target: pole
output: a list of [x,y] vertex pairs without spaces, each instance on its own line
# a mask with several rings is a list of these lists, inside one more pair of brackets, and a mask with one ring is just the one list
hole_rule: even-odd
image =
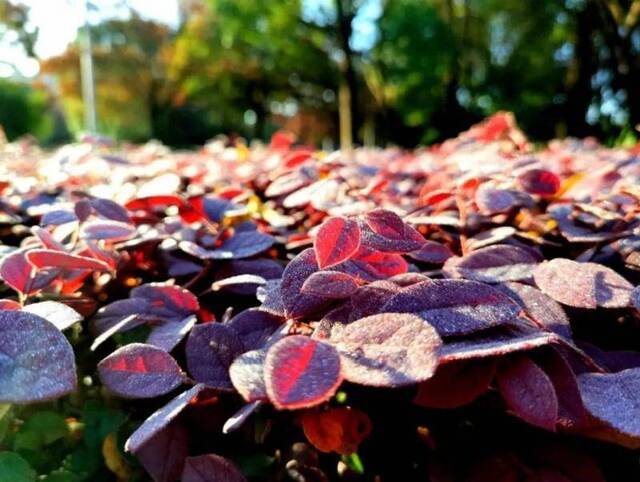
[[90,133],[97,133],[97,122],[95,98],[93,64],[90,28],[88,18],[88,0],[81,0],[83,5],[84,23],[80,37],[80,46],[81,50],[80,55],[81,79],[84,111],[85,129]]

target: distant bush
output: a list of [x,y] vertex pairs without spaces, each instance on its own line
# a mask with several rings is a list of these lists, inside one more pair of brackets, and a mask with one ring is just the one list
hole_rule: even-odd
[[28,84],[5,80],[0,80],[0,125],[4,129],[9,141],[28,133],[32,134],[40,140],[47,140],[53,129],[53,121],[47,110],[47,101],[45,92],[34,89]]

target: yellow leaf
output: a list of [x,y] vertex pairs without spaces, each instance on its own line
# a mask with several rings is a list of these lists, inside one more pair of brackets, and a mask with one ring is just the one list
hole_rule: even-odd
[[111,433],[103,440],[102,450],[103,458],[108,469],[115,474],[119,482],[125,482],[131,479],[131,471],[117,445],[117,438],[115,433]]

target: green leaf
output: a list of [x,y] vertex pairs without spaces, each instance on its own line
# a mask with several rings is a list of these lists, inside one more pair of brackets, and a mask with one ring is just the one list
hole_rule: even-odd
[[7,434],[12,421],[13,420],[11,408],[13,406],[9,404],[0,404],[0,442],[2,442]]
[[354,454],[346,455],[342,456],[342,461],[354,472],[358,474],[363,475],[365,470],[362,461],[357,453],[352,453]]
[[27,420],[21,428],[19,432],[31,432],[37,435],[43,445],[48,445],[68,435],[70,430],[64,417],[57,413],[49,411],[41,411],[34,414]]
[[84,436],[85,442],[88,447],[101,447],[104,440],[109,433],[116,432],[126,420],[126,415],[120,411],[105,407],[94,401],[90,401],[85,405],[82,418],[85,424]]
[[0,452],[0,481],[15,482],[35,482],[37,475],[35,471],[31,467],[20,455],[12,452]]
[[244,475],[251,477],[267,477],[270,472],[270,468],[276,459],[267,455],[258,453],[259,454],[244,455],[238,456],[233,458],[234,462],[239,466]]
[[57,470],[44,477],[43,482],[84,482],[86,479],[72,472],[64,470]]

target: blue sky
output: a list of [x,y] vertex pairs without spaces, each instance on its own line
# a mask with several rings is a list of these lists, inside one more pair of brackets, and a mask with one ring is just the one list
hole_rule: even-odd
[[[38,56],[45,58],[61,54],[69,43],[75,39],[78,28],[83,24],[83,0],[19,0],[30,7],[30,27],[39,29],[39,37],[35,49]],[[178,0],[127,0],[127,4],[139,12],[141,16],[174,26],[178,23]],[[26,76],[32,76],[37,73],[38,65],[33,59],[28,59],[20,46],[15,44],[10,37],[0,42],[0,59],[16,66],[21,73]],[[126,15],[126,11],[121,0],[90,0],[98,7],[98,11],[89,13],[90,20],[94,22],[102,18],[122,16]],[[0,65],[0,77],[11,75],[13,72],[5,66]]]
[[[61,54],[76,37],[78,28],[84,23],[84,0],[16,0],[30,7],[30,28],[39,28],[38,40],[35,47],[36,53],[40,58],[47,58]],[[97,23],[103,18],[125,17],[128,13],[127,5],[136,10],[142,17],[164,23],[174,27],[179,23],[179,0],[89,0],[96,8],[89,11],[89,19],[91,23]],[[365,51],[373,45],[377,37],[375,27],[375,23],[382,11],[381,0],[364,0],[353,23],[354,33],[351,46],[358,51]],[[14,72],[12,65],[25,77],[35,76],[38,72],[38,62],[26,56],[21,46],[10,37],[5,35],[0,42],[0,77],[12,76]],[[333,0],[302,0],[303,14],[317,22],[332,21],[329,17],[333,15]]]

